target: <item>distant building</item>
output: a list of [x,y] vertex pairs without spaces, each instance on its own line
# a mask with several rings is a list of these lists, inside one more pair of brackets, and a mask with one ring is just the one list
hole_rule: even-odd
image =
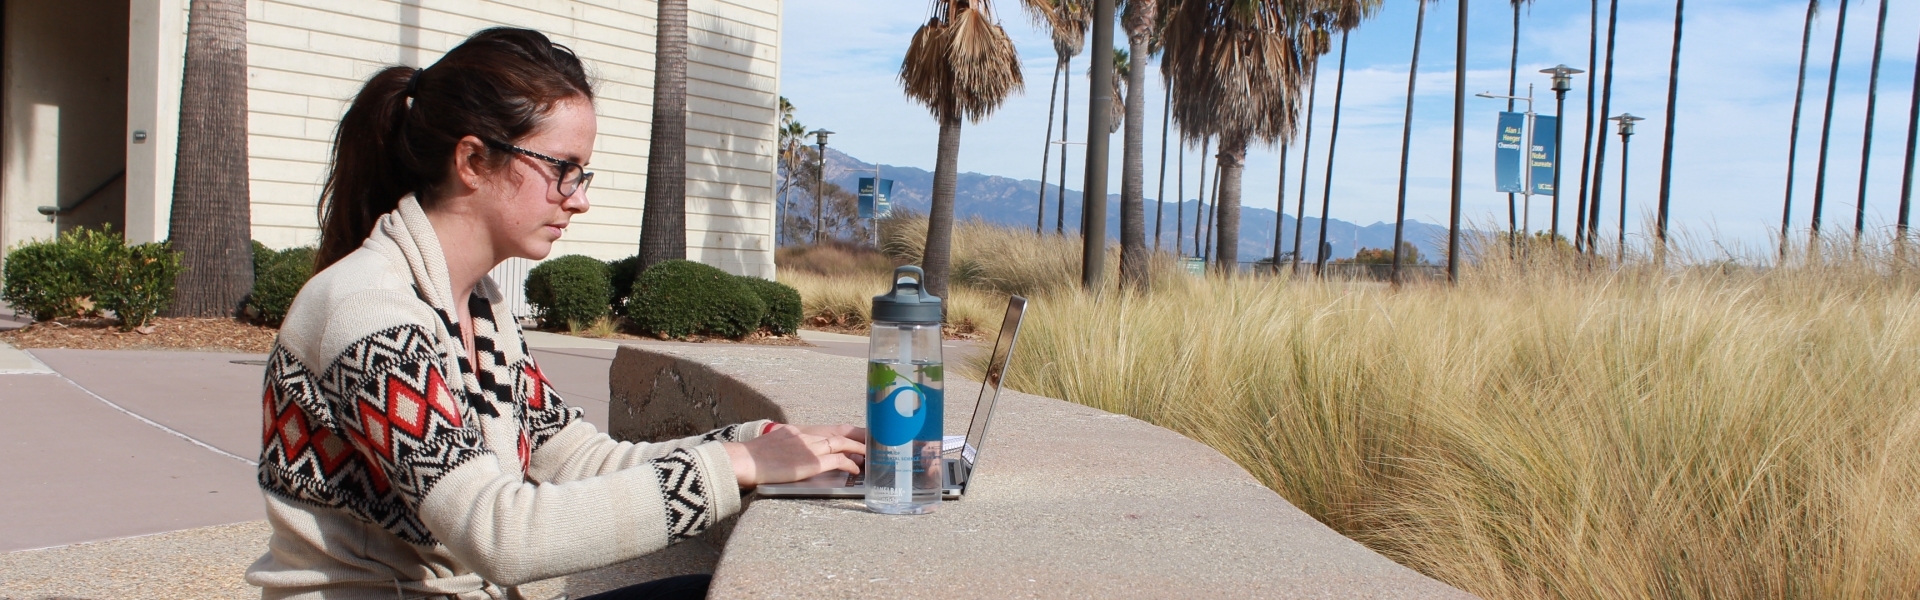
[[[637,0],[248,0],[249,145],[253,238],[277,248],[315,244],[318,235],[316,207],[338,119],[365,80],[387,64],[428,65],[476,30],[503,25],[533,28],[576,50],[596,78],[600,134],[593,159],[592,210],[576,219],[554,254],[583,254],[609,260],[637,252],[647,168],[654,60],[656,3]],[[75,227],[111,225],[137,243],[167,238],[189,0],[36,0],[4,2],[4,133],[0,142],[0,251]],[[781,0],[691,0],[690,35],[687,221],[689,258],[738,273],[772,277]],[[527,265],[503,265],[497,277],[522,277]],[[56,225],[38,209],[66,206]]]

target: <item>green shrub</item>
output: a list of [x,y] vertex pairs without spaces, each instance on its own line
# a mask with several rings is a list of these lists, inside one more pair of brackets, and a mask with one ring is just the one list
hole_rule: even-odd
[[634,283],[638,277],[640,257],[636,255],[608,263],[608,274],[612,289],[612,295],[610,303],[610,313],[615,314],[625,314],[626,303],[631,295]]
[[56,240],[28,243],[14,249],[7,255],[4,273],[4,288],[0,292],[0,296],[16,310],[30,314],[37,321],[48,321],[56,318],[76,316],[90,310],[87,288],[71,247]]
[[563,327],[574,330],[584,327],[607,314],[613,291],[609,281],[607,264],[599,260],[580,255],[567,255],[543,262],[529,271],[524,287],[527,300],[534,307],[536,315],[544,327],[554,328]]
[[801,297],[798,291],[793,287],[777,282],[750,276],[744,276],[739,278],[760,298],[767,308],[761,324],[776,335],[789,335],[797,333],[803,314]]
[[120,319],[122,329],[130,330],[145,326],[160,312],[170,306],[174,298],[176,278],[183,269],[181,255],[171,250],[169,241],[128,246],[118,242],[99,255],[103,263],[94,272],[100,280],[94,296],[100,307],[113,312]]
[[676,338],[699,334],[737,338],[757,330],[764,319],[768,306],[739,278],[709,265],[683,260],[661,262],[647,270],[636,280],[632,294],[627,303],[626,315],[633,325],[647,332]]
[[313,274],[315,249],[311,247],[298,247],[280,251],[273,250],[256,241],[254,245],[254,285],[247,302],[248,312],[260,323],[277,327],[283,322],[296,296]]
[[103,310],[113,312],[126,330],[144,326],[159,312],[172,303],[175,278],[181,270],[180,258],[165,242],[130,246],[109,228],[99,230],[74,229],[53,240],[23,245],[9,254],[5,274],[5,284],[0,297],[40,321],[91,315]]

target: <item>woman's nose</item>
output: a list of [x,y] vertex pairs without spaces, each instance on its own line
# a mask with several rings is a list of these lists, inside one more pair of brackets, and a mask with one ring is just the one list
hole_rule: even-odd
[[577,214],[587,212],[590,208],[590,202],[587,197],[588,190],[584,188],[578,190],[563,200],[561,205],[563,209],[571,213]]

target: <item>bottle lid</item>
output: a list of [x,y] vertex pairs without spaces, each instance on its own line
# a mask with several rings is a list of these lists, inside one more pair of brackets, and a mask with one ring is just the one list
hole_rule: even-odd
[[924,271],[916,266],[909,265],[896,268],[892,277],[893,284],[890,293],[873,297],[872,320],[878,322],[915,323],[938,323],[943,320],[942,302],[940,298],[931,295],[923,289]]

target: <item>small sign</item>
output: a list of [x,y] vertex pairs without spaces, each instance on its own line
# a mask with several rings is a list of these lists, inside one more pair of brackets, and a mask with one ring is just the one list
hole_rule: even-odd
[[1554,196],[1554,174],[1557,167],[1558,151],[1555,137],[1557,118],[1548,116],[1536,116],[1534,122],[1528,163],[1531,170],[1532,194],[1539,195]]
[[1524,193],[1526,189],[1522,169],[1524,134],[1526,114],[1502,111],[1499,115],[1499,133],[1496,144],[1495,166],[1496,170],[1496,191],[1510,193]]
[[870,219],[886,218],[890,213],[890,201],[891,189],[895,181],[870,177],[863,177],[858,179],[859,191],[859,218]]

